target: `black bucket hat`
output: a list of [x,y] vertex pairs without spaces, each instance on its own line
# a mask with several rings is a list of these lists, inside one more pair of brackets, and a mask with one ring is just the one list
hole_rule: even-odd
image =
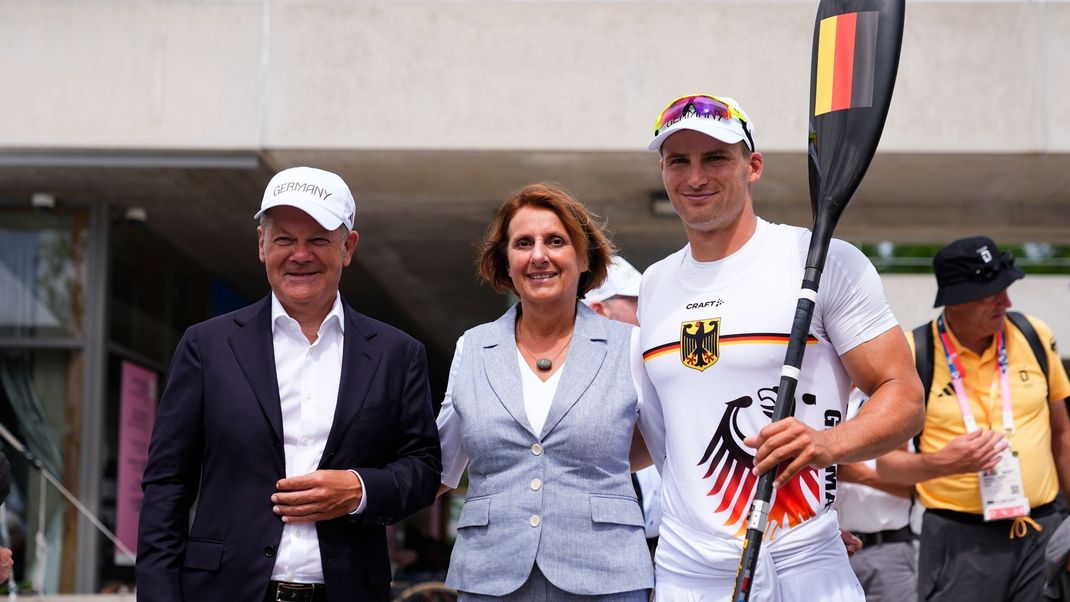
[[1006,289],[1015,281],[1025,277],[1024,272],[1014,266],[1014,255],[1009,252],[1001,252],[992,239],[982,236],[956,240],[939,251],[934,257],[933,266],[938,285],[934,307],[965,303],[998,293]]

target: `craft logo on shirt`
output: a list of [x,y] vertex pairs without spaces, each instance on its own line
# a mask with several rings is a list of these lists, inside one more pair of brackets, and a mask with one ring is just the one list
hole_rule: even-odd
[[717,362],[719,355],[720,318],[707,319],[683,322],[681,326],[680,345],[680,353],[681,361],[685,366],[702,372]]

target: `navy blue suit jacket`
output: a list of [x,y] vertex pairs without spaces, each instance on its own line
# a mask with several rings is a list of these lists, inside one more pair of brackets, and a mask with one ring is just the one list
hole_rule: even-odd
[[[271,298],[188,328],[177,348],[157,414],[144,477],[136,572],[140,602],[259,602],[267,588],[283,526],[270,501],[277,481],[285,476],[281,408],[276,376],[270,320]],[[319,469],[356,469],[365,483],[368,499],[364,514],[316,523],[328,599],[335,601],[388,599],[390,576],[385,527],[432,503],[440,478],[440,451],[430,398],[424,345],[395,328],[362,315],[344,304],[345,323],[341,379],[336,410]],[[197,499],[197,507],[191,527],[188,513]]]

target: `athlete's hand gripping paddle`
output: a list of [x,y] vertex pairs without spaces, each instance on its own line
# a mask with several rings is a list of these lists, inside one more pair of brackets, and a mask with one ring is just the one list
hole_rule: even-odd
[[[772,418],[773,422],[787,418],[794,413],[794,397],[823,268],[834,228],[861,181],[875,152],[887,115],[898,66],[903,32],[905,0],[821,0],[816,19],[812,55],[809,120],[809,184],[814,223],[801,289],[792,327]],[[777,468],[760,476],[751,509],[732,601],[743,602],[748,600],[767,523]]]

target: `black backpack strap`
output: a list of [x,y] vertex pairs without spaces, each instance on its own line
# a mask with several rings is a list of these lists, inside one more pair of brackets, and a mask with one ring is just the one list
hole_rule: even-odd
[[915,363],[918,374],[922,382],[924,395],[924,403],[927,407],[929,392],[933,381],[934,363],[932,352],[934,340],[932,332],[932,321],[912,329],[913,333],[915,352]]
[[1050,394],[1050,388],[1048,384],[1048,376],[1049,372],[1048,359],[1045,348],[1036,330],[1025,315],[1019,312],[1007,312],[1007,316],[1014,326],[1020,330],[1025,337],[1029,344],[1045,379],[1045,384]]
[[[927,408],[934,370],[933,347],[934,340],[932,331],[934,322],[931,321],[912,330],[915,344],[915,365],[923,386],[924,398],[924,404]],[[1007,312],[1007,317],[1015,327],[1023,333],[1045,378],[1045,386],[1049,388],[1048,377],[1049,371],[1047,354],[1036,330],[1025,316],[1019,312]],[[920,432],[914,438],[915,449],[920,450]]]
[[[913,329],[914,346],[915,350],[915,366],[923,386],[923,407],[927,407],[930,390],[932,385],[934,370],[933,347],[934,340],[932,331],[933,320]],[[920,451],[920,445],[921,431],[914,438],[915,451]]]

